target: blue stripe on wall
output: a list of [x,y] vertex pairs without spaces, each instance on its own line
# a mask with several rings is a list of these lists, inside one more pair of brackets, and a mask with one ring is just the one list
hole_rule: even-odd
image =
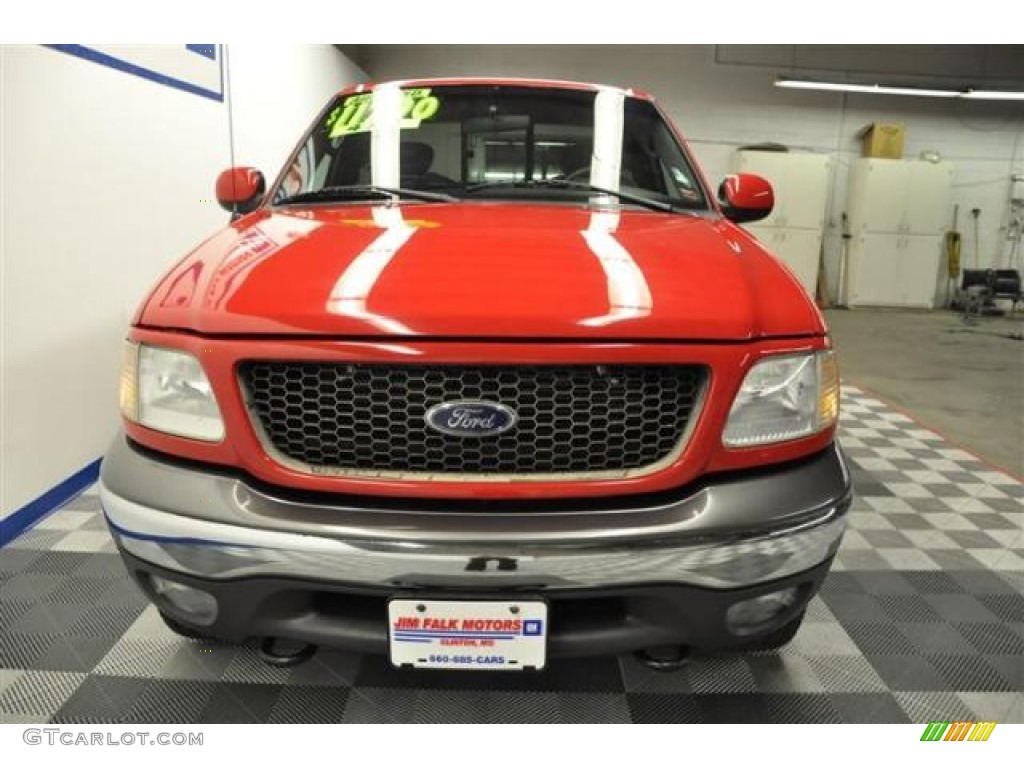
[[200,55],[212,60],[216,60],[216,46],[213,44],[187,44],[186,49],[192,52]]
[[[220,102],[224,102],[223,85],[223,63],[220,64],[221,92],[216,92],[117,58],[80,44],[47,44],[45,47],[75,56],[130,74],[171,87]],[[208,46],[198,46],[204,48]]]
[[98,478],[101,459],[97,459],[49,490],[0,521],[0,547],[4,546],[48,514],[63,506],[95,482]]

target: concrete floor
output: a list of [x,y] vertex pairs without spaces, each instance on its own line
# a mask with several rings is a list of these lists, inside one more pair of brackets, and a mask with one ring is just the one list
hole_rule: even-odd
[[826,310],[844,381],[870,391],[971,452],[1019,476],[1024,472],[1024,311],[1013,317],[981,318],[976,325],[966,326],[958,314],[945,311],[860,310]]

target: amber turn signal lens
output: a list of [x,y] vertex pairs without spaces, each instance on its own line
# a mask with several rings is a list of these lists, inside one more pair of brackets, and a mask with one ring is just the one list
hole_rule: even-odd
[[122,362],[120,374],[119,399],[121,413],[127,420],[138,421],[138,343],[126,341],[123,349]]
[[838,364],[834,353],[830,350],[819,353],[818,357],[819,371],[819,395],[818,418],[818,429],[823,430],[833,426],[838,419],[840,400],[840,388]]

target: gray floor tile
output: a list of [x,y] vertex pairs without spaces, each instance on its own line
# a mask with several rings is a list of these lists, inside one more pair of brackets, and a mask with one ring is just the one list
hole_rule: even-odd
[[12,684],[0,693],[0,722],[12,722],[7,719],[8,714],[35,717],[44,722],[54,715],[75,692],[87,677],[82,673],[28,670],[21,673]]
[[907,723],[911,722],[906,712],[891,693],[839,693],[830,695],[829,699],[832,706],[839,714],[841,721],[845,723],[881,723],[886,724]]

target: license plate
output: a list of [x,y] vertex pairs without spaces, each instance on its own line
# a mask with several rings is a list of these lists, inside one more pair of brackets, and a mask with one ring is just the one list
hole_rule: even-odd
[[389,602],[389,637],[391,662],[398,667],[474,670],[540,670],[545,666],[548,619],[547,603],[540,601],[483,601],[394,599]]

